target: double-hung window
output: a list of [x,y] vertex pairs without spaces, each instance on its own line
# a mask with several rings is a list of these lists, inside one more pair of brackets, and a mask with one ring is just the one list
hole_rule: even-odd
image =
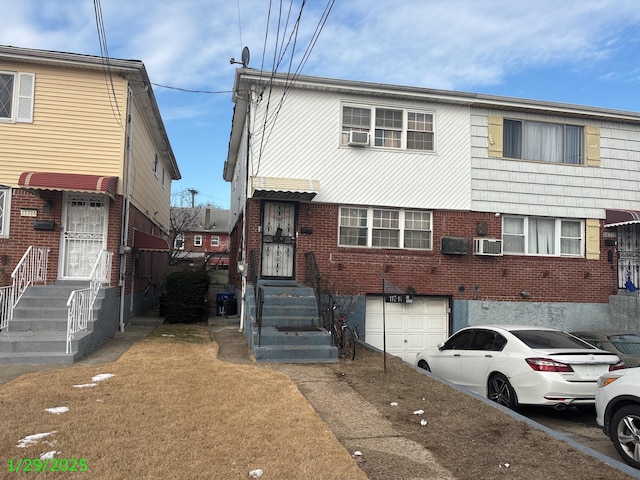
[[583,256],[584,232],[582,220],[559,219],[542,217],[520,217],[504,216],[503,221],[503,253],[508,254],[562,256]]
[[35,74],[0,71],[0,122],[22,122],[31,123],[33,120],[33,105],[35,81]]
[[541,122],[504,119],[503,130],[503,157],[510,158],[570,164],[584,164],[583,145],[583,126]]
[[218,247],[220,242],[220,240],[219,236],[212,236],[211,239],[210,244],[211,242],[211,247]]
[[174,240],[174,250],[184,250],[184,244],[185,238],[184,234],[179,233],[181,234],[177,234]]
[[11,193],[11,189],[7,187],[0,185],[0,238],[4,238],[8,237],[9,231],[10,203]]
[[[363,145],[381,148],[399,149],[413,151],[434,151],[434,112],[421,112],[408,109],[343,105],[342,114],[341,145]],[[364,133],[373,138],[366,141],[366,136],[358,135],[360,133]],[[353,140],[357,136],[358,140]]]
[[425,211],[413,211],[409,210],[355,207],[341,207],[339,223],[339,246],[352,246],[382,248],[432,249],[432,221],[431,212]]
[[201,246],[202,246],[203,240],[203,239],[202,235],[195,235],[194,238],[194,246],[198,247]]

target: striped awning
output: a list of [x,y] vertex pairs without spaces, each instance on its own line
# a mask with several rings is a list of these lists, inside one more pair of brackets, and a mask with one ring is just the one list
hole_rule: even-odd
[[636,224],[640,223],[640,211],[634,210],[615,210],[606,210],[605,227],[615,227],[625,225]]
[[108,194],[114,199],[117,193],[117,177],[92,175],[49,172],[24,172],[20,175],[18,183],[20,187],[33,189],[59,191],[79,192],[86,193],[99,193]]
[[319,193],[321,183],[317,180],[307,179],[299,179],[279,177],[251,177],[252,197],[261,198],[287,200],[310,201]]
[[133,239],[133,247],[143,251],[152,251],[169,252],[169,245],[166,239],[155,235],[143,232],[138,230],[134,230]]

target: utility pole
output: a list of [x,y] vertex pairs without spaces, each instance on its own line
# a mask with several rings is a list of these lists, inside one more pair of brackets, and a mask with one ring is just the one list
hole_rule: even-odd
[[189,193],[191,193],[191,208],[194,208],[195,206],[195,195],[199,193],[197,190],[193,189],[188,189]]

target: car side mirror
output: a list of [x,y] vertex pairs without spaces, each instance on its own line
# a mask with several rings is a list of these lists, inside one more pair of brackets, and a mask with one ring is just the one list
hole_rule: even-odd
[[438,350],[442,350],[444,346],[444,342],[441,342],[437,344],[437,348]]

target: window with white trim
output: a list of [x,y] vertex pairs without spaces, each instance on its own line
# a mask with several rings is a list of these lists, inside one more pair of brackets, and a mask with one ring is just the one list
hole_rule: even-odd
[[202,235],[195,235],[194,238],[194,246],[198,247],[201,246],[202,246],[203,241],[202,243],[203,238]]
[[559,219],[544,217],[523,217],[503,216],[503,229],[502,237],[504,254],[560,256],[573,256],[580,257],[584,255],[584,225],[582,220]]
[[341,145],[349,145],[351,132],[365,132],[369,134],[369,145],[374,147],[398,149],[417,151],[434,151],[434,112],[421,112],[416,110],[380,107],[371,107],[343,105],[342,112]]
[[177,234],[175,238],[174,239],[174,250],[184,250],[184,234]]
[[0,186],[0,238],[7,238],[9,235],[10,201],[11,195],[11,189],[8,187]]
[[580,165],[584,163],[583,144],[584,126],[508,119],[504,119],[503,128],[503,157],[510,158]]
[[392,248],[423,249],[428,250],[432,249],[432,212],[397,209],[391,209],[368,207],[341,207],[339,221],[339,246],[354,246],[378,248]]
[[215,247],[219,246],[220,242],[220,240],[219,236],[212,236],[211,239],[211,246],[213,247]]
[[31,73],[0,71],[0,122],[16,122],[33,123],[33,106],[35,82],[35,75]]
[[159,163],[159,158],[157,153],[155,153],[153,165],[153,173],[155,174],[156,178],[158,177]]

